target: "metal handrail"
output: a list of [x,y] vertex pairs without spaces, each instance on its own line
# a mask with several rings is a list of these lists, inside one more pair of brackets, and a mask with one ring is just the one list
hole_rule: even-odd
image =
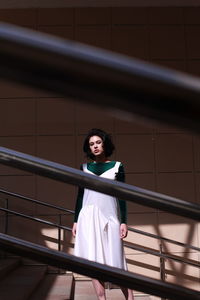
[[15,193],[11,192],[1,189],[0,188],[0,193],[1,193],[11,196],[19,198],[23,200],[28,201],[44,206],[59,210],[64,211],[68,213],[73,214],[74,212],[75,211],[71,210],[55,205],[41,201],[28,197]]
[[140,234],[150,237],[164,241],[170,243],[183,247],[190,249],[196,250],[196,251],[200,252],[200,248],[195,246],[183,243],[167,238],[157,235],[150,233],[145,232],[141,230],[133,228],[129,226],[128,229],[130,231]]
[[140,188],[121,182],[98,177],[70,167],[33,156],[9,149],[8,148],[0,147],[0,163],[47,177],[52,179],[71,184],[81,186],[85,188],[93,189],[99,192],[117,197],[117,198],[147,206],[167,211],[173,214],[179,215],[199,221],[200,219],[200,205],[182,200],[172,197]]
[[199,292],[183,287],[153,279],[120,269],[97,263],[83,259],[78,257],[41,246],[9,236],[0,233],[0,245],[3,250],[33,259],[43,263],[46,263],[52,266],[71,271],[101,280],[110,282],[118,285],[141,291],[145,293],[162,297],[174,300],[180,299],[185,300],[200,300],[200,296]]
[[124,242],[124,246],[128,248],[143,252],[148,254],[160,257],[160,258],[169,259],[176,261],[180,263],[182,263],[190,265],[194,267],[200,268],[200,263],[197,263],[190,260],[183,259],[179,257],[165,253],[165,252],[160,253],[154,250],[150,249],[149,249],[135,245],[131,244],[127,242]]
[[49,221],[34,217],[24,214],[14,211],[9,209],[3,208],[0,207],[0,211],[2,211],[24,218],[45,224],[50,226],[54,226],[58,228],[67,230],[71,231],[71,228],[66,226],[60,225]]
[[[128,230],[145,236],[157,239],[183,247],[194,250],[200,252],[200,248],[195,246],[183,243],[167,238],[147,232],[137,229],[128,226]],[[74,210],[69,210],[63,207],[57,206],[58,205],[53,205],[49,203],[37,200],[32,198],[8,191],[4,190],[5,189],[0,189],[0,193],[2,193],[6,195],[8,195],[19,198],[26,201],[30,201],[37,204],[42,205],[62,211],[69,213],[74,214]]]
[[135,115],[147,120],[154,120],[192,130],[194,132],[200,132],[200,80],[196,77],[187,74],[161,67],[139,60],[97,48],[84,45],[73,41],[69,41],[53,36],[1,22],[0,27],[0,62],[1,66],[0,71],[0,75],[5,78],[51,91],[59,95],[76,99],[78,101],[83,101],[100,106],[105,110],[112,111],[115,109],[134,119]]
[[[131,244],[130,243],[125,241],[124,244],[125,247],[139,251],[156,256],[162,258],[174,260],[178,262],[188,264],[195,267],[200,268],[200,264],[187,260],[176,257],[173,255],[168,254],[161,252],[163,253],[156,252],[155,250],[149,249]],[[4,212],[12,214],[27,219],[42,223],[46,225],[52,226],[55,227],[69,231],[71,231],[71,228],[66,226],[60,225],[59,224],[48,221],[38,218],[34,217],[14,211],[10,210],[11,209],[1,208],[0,206],[0,211],[4,211]],[[60,246],[60,242],[59,240],[59,244]]]

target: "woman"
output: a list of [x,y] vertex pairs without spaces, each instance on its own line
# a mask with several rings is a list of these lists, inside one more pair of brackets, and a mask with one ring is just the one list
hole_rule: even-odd
[[[128,232],[126,222],[126,202],[122,200],[118,200],[114,197],[88,189],[79,188],[75,211],[75,215],[72,233],[76,240],[74,254],[77,256],[90,260],[126,270],[127,268],[123,250],[122,239],[126,237]],[[115,161],[111,161],[107,158],[111,156],[115,148],[112,142],[110,135],[99,129],[92,129],[87,135],[84,142],[83,149],[88,158],[92,159],[94,161],[82,165],[81,169],[85,172],[96,176],[121,181],[125,181],[124,169],[122,163]],[[94,279],[92,280],[98,299],[101,300],[105,300],[106,299],[104,283]],[[132,291],[126,288],[121,288],[127,300],[133,300],[133,296]],[[120,212],[120,221],[118,217],[118,209]]]

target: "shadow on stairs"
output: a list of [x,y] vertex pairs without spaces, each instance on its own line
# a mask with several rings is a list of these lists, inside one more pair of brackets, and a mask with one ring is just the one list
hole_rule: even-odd
[[[18,300],[96,300],[97,298],[92,283],[90,279],[86,280],[74,279],[73,273],[66,273],[54,268],[31,261],[16,257],[12,257],[8,258],[0,258],[0,300],[9,300],[13,299]],[[116,288],[106,289],[106,294],[107,300],[122,300],[124,297],[120,289]],[[158,297],[147,295],[134,291],[134,300],[161,300]]]
[[0,300],[9,300],[13,299],[18,300],[74,300],[74,276],[70,273],[61,273],[57,270],[53,270],[48,268],[48,266],[35,263],[27,264],[27,262],[22,259],[18,258],[5,258],[0,260]]

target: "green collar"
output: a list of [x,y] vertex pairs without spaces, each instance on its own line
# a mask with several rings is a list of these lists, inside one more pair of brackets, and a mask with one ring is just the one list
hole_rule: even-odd
[[116,161],[111,161],[109,162],[93,162],[87,163],[87,169],[93,173],[99,176],[101,175],[108,170],[114,167],[116,163]]

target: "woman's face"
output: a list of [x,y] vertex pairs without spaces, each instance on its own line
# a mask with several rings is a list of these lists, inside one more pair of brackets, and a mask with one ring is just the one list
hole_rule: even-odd
[[104,154],[103,143],[102,139],[98,136],[94,136],[90,137],[89,141],[89,145],[91,152],[95,157],[100,156],[103,154]]

